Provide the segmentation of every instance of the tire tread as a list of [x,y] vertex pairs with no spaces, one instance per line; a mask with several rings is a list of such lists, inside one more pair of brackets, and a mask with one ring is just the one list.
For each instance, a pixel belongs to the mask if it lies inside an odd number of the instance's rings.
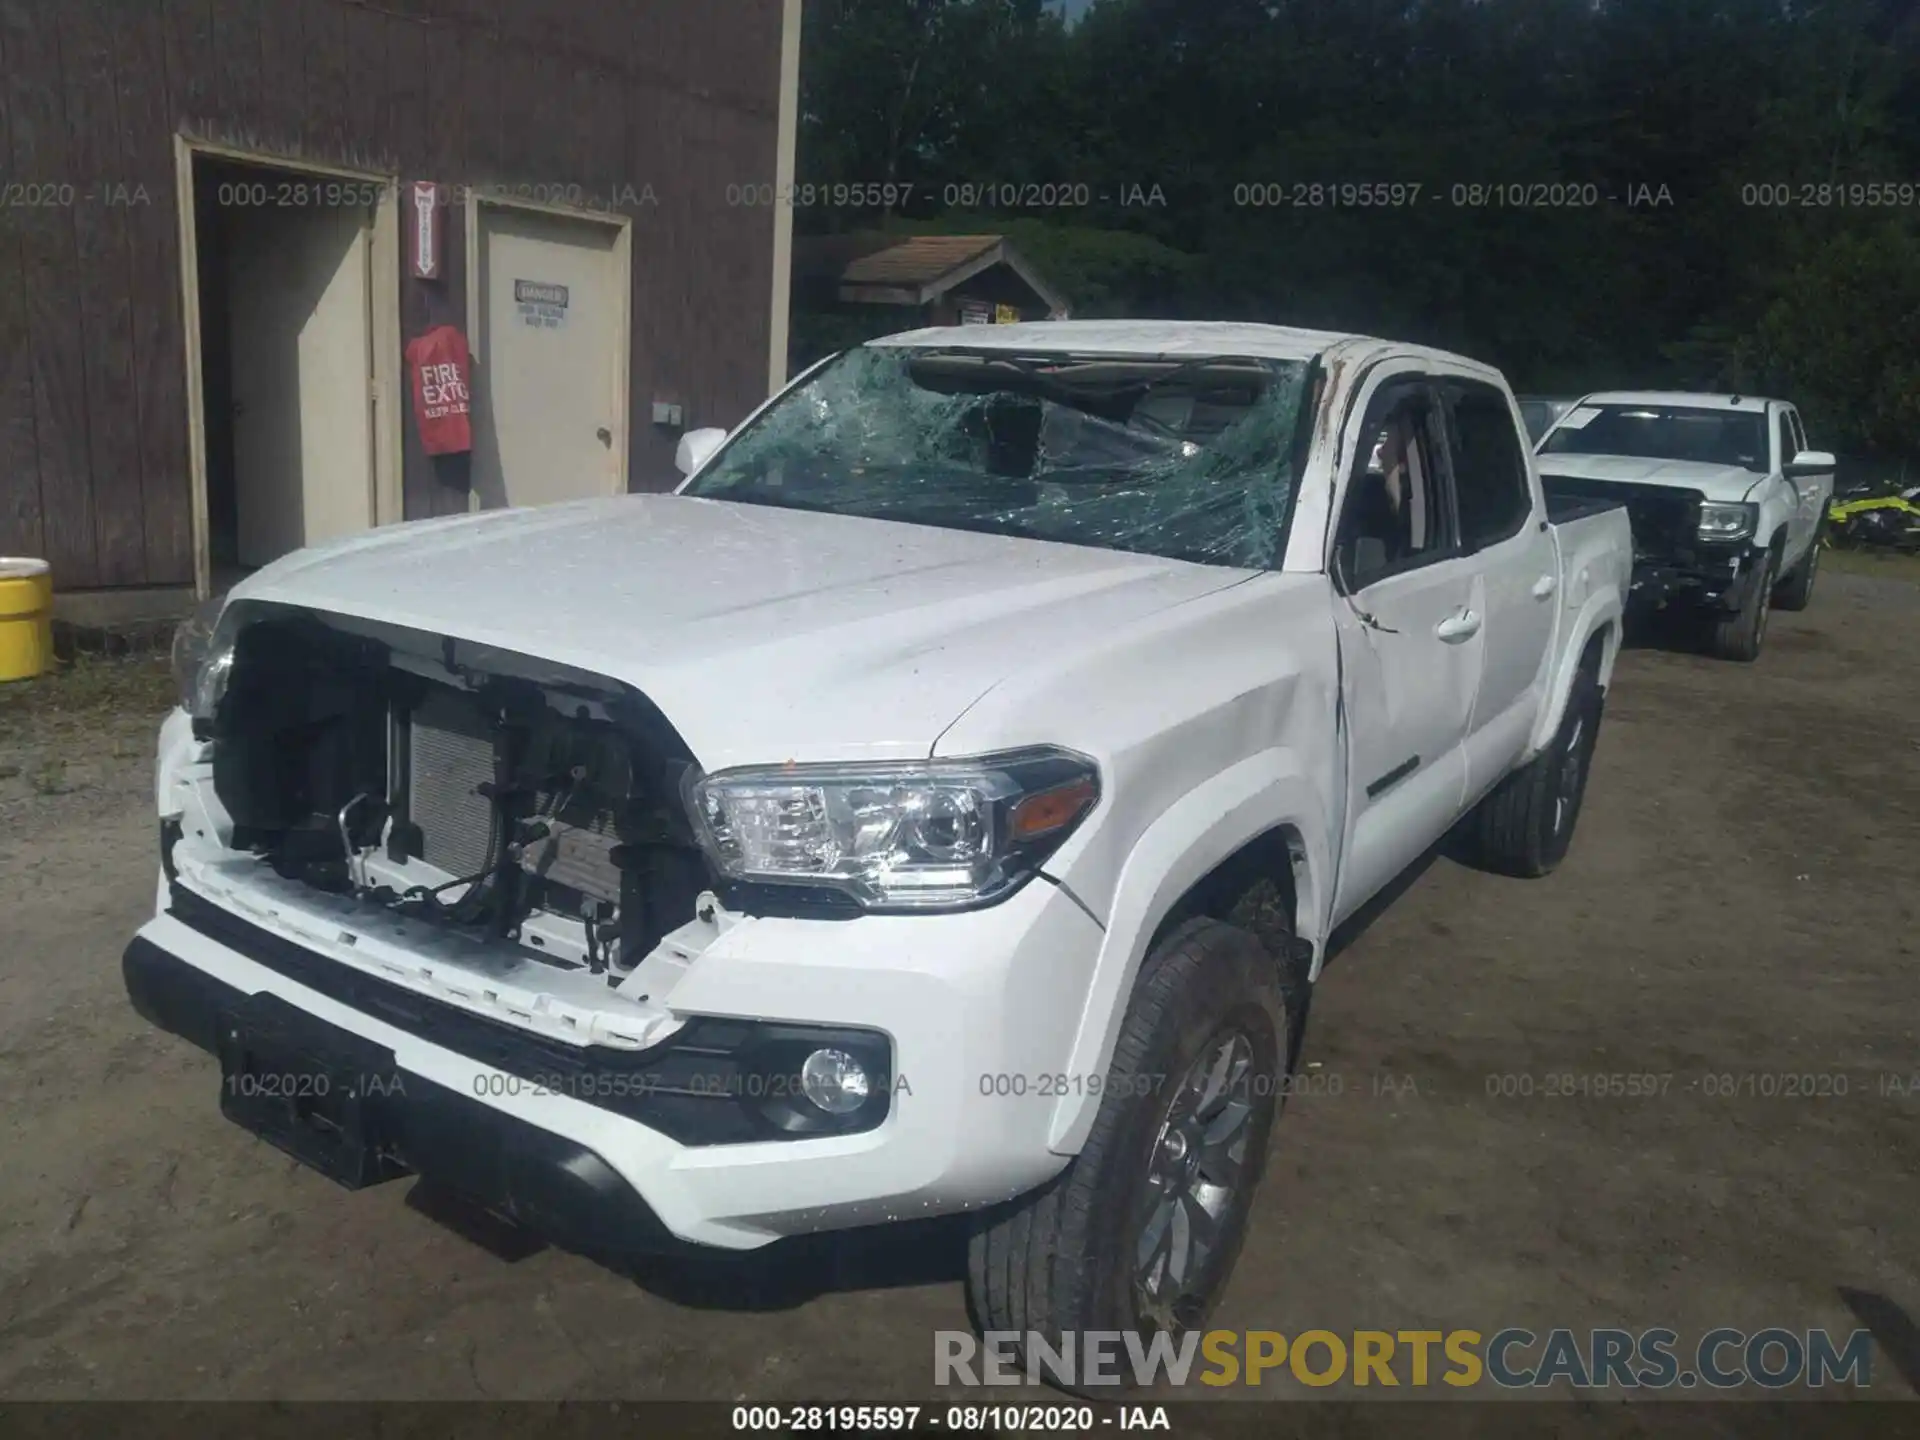
[[[1128,1138],[1124,1095],[1118,1086],[1108,1092],[1082,1150],[1061,1174],[1038,1190],[982,1214],[969,1244],[969,1309],[977,1329],[1058,1336],[1064,1332],[1113,1328],[1088,1259],[1103,1207],[1095,1181],[1109,1171],[1109,1161]],[[1268,987],[1281,1022],[1277,1043],[1285,1050],[1287,1014],[1278,966],[1250,934],[1204,916],[1189,920],[1161,940],[1144,960],[1109,1068],[1109,1076],[1126,1077],[1150,1071],[1152,1047],[1183,994],[1204,993],[1208,970],[1230,960],[1240,972],[1231,982],[1240,987]]]
[[1596,673],[1584,662],[1575,679],[1565,714],[1552,742],[1522,768],[1507,777],[1478,804],[1468,823],[1467,836],[1473,865],[1486,871],[1515,878],[1534,879],[1550,874],[1564,857],[1566,844],[1554,852],[1551,816],[1553,779],[1565,729],[1579,708],[1595,731],[1583,742],[1590,746],[1595,742],[1603,708]]

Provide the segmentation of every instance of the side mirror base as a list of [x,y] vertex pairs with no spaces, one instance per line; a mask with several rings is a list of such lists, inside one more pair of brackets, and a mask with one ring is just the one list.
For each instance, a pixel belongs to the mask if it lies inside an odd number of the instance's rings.
[[726,440],[728,432],[716,427],[708,427],[687,432],[681,436],[676,449],[675,465],[682,475],[690,477],[705,464]]

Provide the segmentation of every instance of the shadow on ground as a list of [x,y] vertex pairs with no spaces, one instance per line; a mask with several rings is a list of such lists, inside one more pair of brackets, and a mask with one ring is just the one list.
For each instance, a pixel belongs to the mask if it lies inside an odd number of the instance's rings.
[[[584,1257],[630,1280],[659,1299],[702,1310],[774,1312],[794,1309],[830,1294],[957,1283],[965,1276],[968,1223],[963,1215],[781,1240],[763,1249],[734,1253],[693,1245],[646,1255],[582,1252]],[[407,1206],[502,1261],[516,1264],[551,1247],[528,1230],[432,1185],[416,1180],[406,1196]]]

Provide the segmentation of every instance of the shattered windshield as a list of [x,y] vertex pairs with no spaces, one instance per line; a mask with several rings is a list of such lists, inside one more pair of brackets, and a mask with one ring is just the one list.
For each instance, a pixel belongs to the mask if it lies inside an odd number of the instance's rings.
[[781,400],[732,441],[682,492],[700,498],[832,512],[1128,551],[1241,568],[1273,568],[1279,562],[1297,458],[1294,441],[1308,374],[1304,363],[1218,357],[1188,360],[870,347],[849,350]]

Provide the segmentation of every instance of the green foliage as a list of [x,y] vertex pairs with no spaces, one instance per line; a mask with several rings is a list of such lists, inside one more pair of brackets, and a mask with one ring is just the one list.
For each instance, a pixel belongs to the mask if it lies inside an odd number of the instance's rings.
[[1889,455],[1914,455],[1920,430],[1920,347],[1914,329],[1920,318],[1920,236],[1913,228],[1888,225],[1875,230],[1838,233],[1818,246],[1781,280],[1756,324],[1735,348],[1735,373],[1753,388],[1792,394],[1804,404],[1811,429],[1837,438],[1832,447]]
[[[1077,314],[1165,314],[1278,321],[1381,333],[1453,347],[1501,365],[1522,389],[1574,390],[1624,384],[1765,384],[1803,402],[1821,444],[1920,456],[1910,324],[1920,205],[1920,15],[1907,0],[1100,0],[1070,27],[1037,0],[806,0],[801,179],[818,182],[896,180],[914,191],[893,216],[802,213],[802,227],[1004,232],[1072,300]],[[1085,185],[1086,206],[962,215],[957,187],[984,182]],[[1248,204],[1250,194],[1380,183],[1420,186],[1419,201],[1395,207]],[[1568,208],[1462,203],[1480,186],[1592,185],[1599,203]],[[1851,184],[1906,182],[1910,203],[1891,208],[1848,203]],[[1782,186],[1790,204],[1762,204],[1760,186]]]

